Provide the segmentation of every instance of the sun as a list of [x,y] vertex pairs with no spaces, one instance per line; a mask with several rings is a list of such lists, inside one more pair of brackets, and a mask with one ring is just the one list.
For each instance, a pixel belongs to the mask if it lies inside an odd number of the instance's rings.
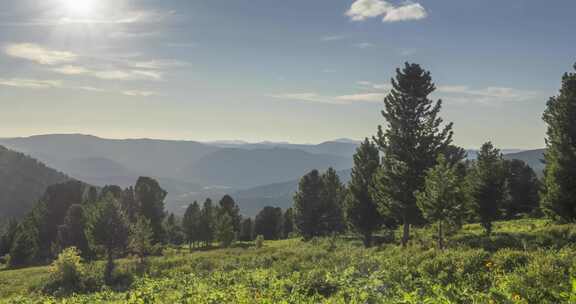
[[90,16],[94,14],[96,9],[96,5],[98,0],[60,0],[69,17],[85,17]]

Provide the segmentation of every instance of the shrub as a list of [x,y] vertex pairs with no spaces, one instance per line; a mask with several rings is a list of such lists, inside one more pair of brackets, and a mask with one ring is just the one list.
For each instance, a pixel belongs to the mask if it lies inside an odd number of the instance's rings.
[[50,268],[50,275],[48,280],[42,289],[45,293],[57,295],[62,295],[85,291],[85,279],[84,277],[85,273],[79,251],[74,247],[70,247],[63,250],[52,264]]
[[256,238],[255,243],[256,248],[262,248],[263,246],[264,241],[264,237],[262,235],[258,235]]

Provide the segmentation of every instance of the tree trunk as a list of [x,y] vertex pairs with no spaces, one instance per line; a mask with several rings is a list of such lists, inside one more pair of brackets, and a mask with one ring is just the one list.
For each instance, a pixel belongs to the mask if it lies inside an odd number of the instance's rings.
[[410,225],[407,220],[407,218],[408,217],[404,216],[403,227],[403,236],[401,241],[402,243],[402,247],[405,248],[406,248],[409,240],[410,230]]
[[440,250],[442,250],[444,249],[443,234],[443,230],[442,221],[439,221],[438,234],[438,245]]
[[363,239],[364,245],[366,248],[370,248],[372,245],[372,233],[370,232],[366,232]]

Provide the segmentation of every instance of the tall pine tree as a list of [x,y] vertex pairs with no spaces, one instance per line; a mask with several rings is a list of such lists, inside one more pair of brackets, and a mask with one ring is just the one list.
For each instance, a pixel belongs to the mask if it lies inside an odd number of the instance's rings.
[[186,239],[189,245],[190,250],[202,241],[200,228],[201,224],[201,210],[196,200],[194,203],[189,205],[185,212],[182,222],[183,229],[186,236]]
[[153,232],[153,242],[162,242],[164,238],[163,220],[165,216],[164,207],[164,200],[167,194],[165,190],[161,188],[157,181],[148,177],[140,177],[137,182],[134,188],[135,194],[135,199],[138,203],[136,204],[140,207],[141,215],[150,220]]
[[415,192],[422,189],[426,170],[435,165],[437,155],[444,152],[452,140],[452,123],[442,127],[443,120],[439,116],[441,105],[441,99],[435,102],[428,97],[436,89],[430,74],[417,64],[406,63],[403,69],[397,69],[395,78],[391,79],[392,89],[384,100],[384,108],[382,115],[388,124],[385,130],[379,125],[377,134],[374,138],[379,148],[384,155],[375,188],[375,194],[383,214],[390,214],[397,218],[403,225],[402,245],[406,245],[409,239],[410,231],[410,225],[418,222],[421,218],[421,214],[416,204]]
[[348,193],[346,201],[346,213],[348,222],[351,228],[362,236],[365,247],[370,247],[372,244],[372,234],[381,227],[384,222],[384,217],[379,213],[377,204],[373,199],[370,192],[374,184],[374,177],[380,165],[380,158],[378,148],[366,138],[364,142],[359,146],[354,156],[354,166],[352,170],[351,177],[348,187]]
[[544,189],[541,194],[542,204],[545,212],[549,217],[566,222],[576,222],[576,73],[565,73],[562,78],[561,90],[558,95],[549,99],[543,118],[548,127],[546,141],[547,149],[545,153]]

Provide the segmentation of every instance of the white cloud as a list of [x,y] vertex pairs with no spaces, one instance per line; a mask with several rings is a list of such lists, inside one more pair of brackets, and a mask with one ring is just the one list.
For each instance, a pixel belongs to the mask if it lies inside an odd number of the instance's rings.
[[345,36],[341,35],[331,35],[327,36],[321,37],[321,40],[324,41],[333,41],[342,40],[346,38]]
[[368,81],[357,81],[357,84],[362,87],[365,88],[367,88],[375,90],[381,90],[388,91],[392,89],[392,85],[389,83],[385,83],[379,84],[381,83],[376,83]]
[[380,93],[362,93],[360,94],[354,94],[337,96],[336,99],[341,101],[348,102],[378,102],[383,100],[385,95],[386,94]]
[[29,60],[44,65],[54,65],[73,62],[77,60],[77,55],[71,52],[65,51],[51,50],[32,43],[21,43],[17,44],[9,44],[3,49],[8,56]]
[[146,11],[142,10],[138,11],[123,11],[109,12],[102,12],[97,16],[90,18],[81,18],[63,17],[58,20],[58,24],[122,24],[145,23],[155,23],[163,21],[167,16],[174,15],[174,11],[167,12],[165,13],[157,11]]
[[16,78],[8,79],[4,79],[0,78],[0,85],[14,87],[30,89],[38,89],[57,88],[62,87],[62,82],[58,80],[46,80],[26,79]]
[[396,6],[384,0],[356,0],[345,14],[353,21],[362,21],[370,18],[381,17],[383,22],[393,22],[415,20],[423,19],[427,17],[427,12],[423,6],[418,3],[405,2],[404,4]]
[[382,100],[385,94],[377,93],[366,93],[354,94],[331,96],[322,95],[314,92],[305,92],[303,93],[287,93],[270,95],[269,97],[278,99],[302,101],[318,103],[331,104],[349,104],[361,102],[377,102]]
[[134,90],[126,90],[128,91],[124,91],[121,93],[127,96],[140,97],[148,97],[157,95],[157,93],[155,92],[150,91]]
[[458,85],[452,85],[450,86],[439,86],[436,91],[438,95],[450,102],[469,103],[482,103],[486,104],[490,103],[511,102],[520,102],[529,100],[537,97],[539,93],[536,91],[518,89],[506,87],[488,87],[475,89],[468,86]]
[[186,62],[174,60],[152,60],[148,61],[140,61],[131,63],[132,66],[136,68],[145,69],[159,70],[163,69],[179,67],[183,67],[188,65],[188,63]]
[[357,43],[352,45],[352,46],[357,48],[364,49],[369,48],[374,46],[374,44],[367,42],[360,42],[362,43]]
[[118,69],[114,68],[108,69],[94,69],[81,66],[75,66],[69,65],[52,69],[54,72],[66,75],[84,75],[101,79],[106,80],[161,80],[164,75],[160,72],[156,71],[144,70]]

